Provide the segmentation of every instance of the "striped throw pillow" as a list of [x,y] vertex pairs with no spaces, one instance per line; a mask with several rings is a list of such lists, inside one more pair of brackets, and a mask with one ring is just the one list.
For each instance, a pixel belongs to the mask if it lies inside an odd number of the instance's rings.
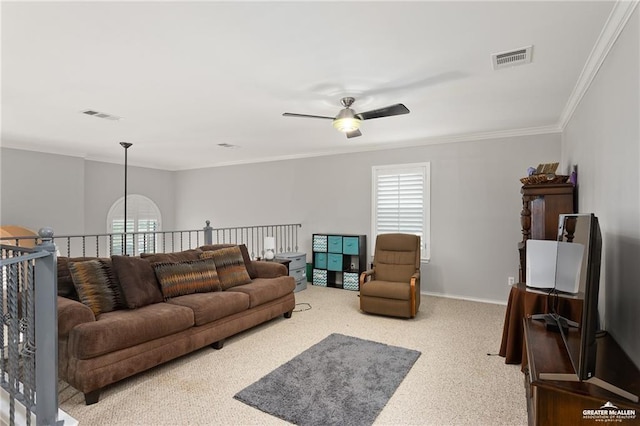
[[120,285],[111,270],[110,261],[98,259],[76,262],[69,262],[68,266],[79,300],[91,309],[96,316],[103,313],[125,308],[125,304]]
[[215,263],[210,259],[194,260],[182,262],[166,262],[154,263],[153,266],[165,300],[178,296],[196,293],[220,291],[220,283]]
[[251,279],[247,271],[241,250],[239,246],[235,246],[212,251],[205,251],[199,256],[202,258],[211,258],[214,260],[223,291],[236,286],[250,283]]

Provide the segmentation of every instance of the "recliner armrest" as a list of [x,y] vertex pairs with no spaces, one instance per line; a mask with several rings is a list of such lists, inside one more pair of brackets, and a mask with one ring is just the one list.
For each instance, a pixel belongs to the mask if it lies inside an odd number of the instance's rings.
[[372,278],[375,273],[375,270],[373,269],[369,270],[367,270],[361,273],[359,281],[360,286],[361,286],[366,282],[368,281],[367,278]]

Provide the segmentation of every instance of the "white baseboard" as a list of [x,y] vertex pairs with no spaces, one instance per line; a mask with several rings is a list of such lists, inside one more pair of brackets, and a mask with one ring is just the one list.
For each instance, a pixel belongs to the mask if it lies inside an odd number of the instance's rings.
[[507,306],[507,300],[498,300],[475,298],[457,295],[453,295],[444,293],[426,292],[421,292],[421,295],[427,296],[431,296],[447,298],[453,299],[464,300],[483,303],[495,304]]
[[[10,426],[10,402],[9,393],[4,388],[0,388],[0,425],[5,426]],[[14,424],[19,425],[27,425],[27,414],[24,406],[20,401],[15,400]],[[58,410],[58,420],[63,421],[63,426],[78,426],[78,421],[70,416],[62,410]],[[30,424],[33,425],[37,424],[35,413],[31,413],[31,419]]]

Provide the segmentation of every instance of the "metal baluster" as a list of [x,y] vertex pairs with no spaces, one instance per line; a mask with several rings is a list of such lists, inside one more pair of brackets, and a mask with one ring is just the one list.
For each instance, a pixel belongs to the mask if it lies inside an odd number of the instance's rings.
[[23,318],[21,319],[23,327],[23,332],[25,336],[22,353],[24,377],[23,386],[25,398],[25,406],[27,409],[27,424],[31,425],[31,417],[30,413],[35,405],[35,352],[36,348],[35,343],[35,315],[34,292],[35,291],[34,272],[35,260],[28,263],[27,279],[23,294]]

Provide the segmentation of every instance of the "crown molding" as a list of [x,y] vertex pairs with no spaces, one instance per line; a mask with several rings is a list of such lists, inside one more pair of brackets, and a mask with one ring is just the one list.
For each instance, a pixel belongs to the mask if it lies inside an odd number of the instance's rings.
[[563,131],[573,115],[583,97],[588,90],[599,70],[634,11],[640,0],[625,1],[617,0],[587,60],[580,76],[558,121],[558,127]]
[[492,139],[510,138],[535,135],[561,133],[561,129],[554,125],[552,126],[542,126],[529,128],[513,129],[489,132],[478,132],[442,137],[425,138],[417,140],[402,142],[387,143],[372,145],[338,149],[329,151],[318,151],[309,153],[267,157],[258,159],[251,159],[229,162],[224,162],[214,163],[200,167],[189,167],[174,169],[172,171],[184,171],[209,168],[251,164],[258,163],[293,160],[336,155],[406,148],[449,143],[467,142]]

